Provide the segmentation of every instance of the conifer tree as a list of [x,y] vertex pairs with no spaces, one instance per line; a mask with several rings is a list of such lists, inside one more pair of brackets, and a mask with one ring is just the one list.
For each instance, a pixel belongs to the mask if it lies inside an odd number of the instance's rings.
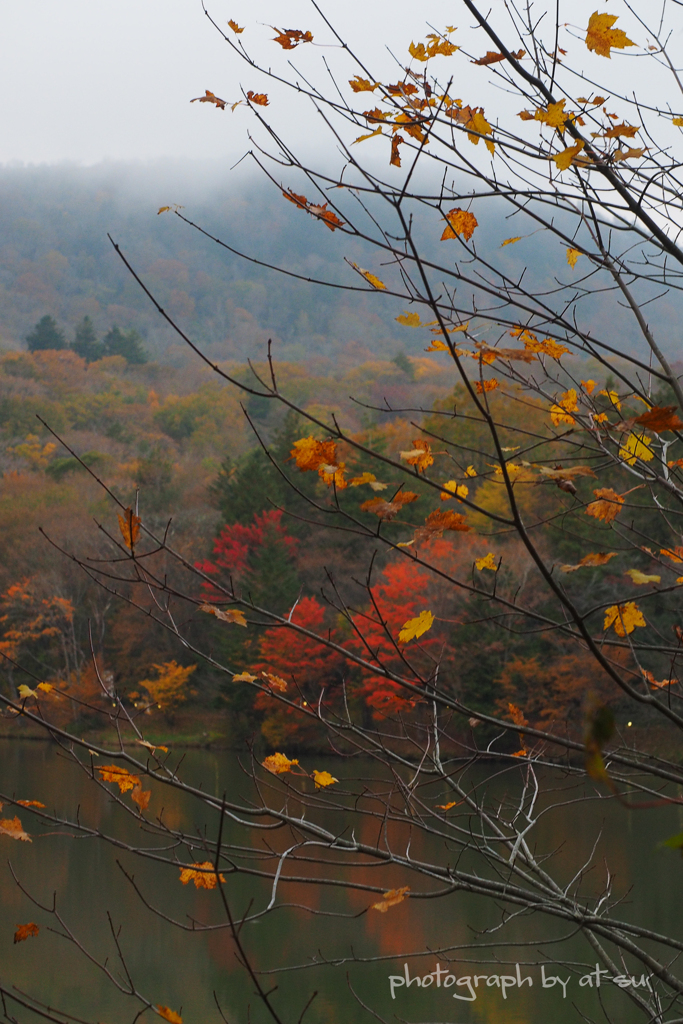
[[66,343],[64,335],[59,329],[56,322],[53,317],[49,315],[45,315],[38,322],[26,338],[27,346],[30,352],[49,350],[60,350],[66,347]]
[[138,332],[133,329],[126,332],[121,331],[117,325],[113,325],[109,332],[105,335],[103,342],[107,355],[119,355],[124,357],[128,363],[140,365],[148,361]]
[[102,358],[105,353],[104,345],[97,338],[94,326],[90,317],[86,315],[79,324],[76,329],[74,342],[71,346],[74,352],[90,363]]

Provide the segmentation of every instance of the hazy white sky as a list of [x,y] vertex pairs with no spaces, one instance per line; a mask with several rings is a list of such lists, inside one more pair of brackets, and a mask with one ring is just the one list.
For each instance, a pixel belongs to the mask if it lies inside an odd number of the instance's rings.
[[[239,99],[239,86],[265,90],[276,99],[277,88],[239,61],[206,19],[198,0],[0,0],[0,162],[53,162],[67,160],[90,163],[106,159],[153,159],[163,157],[236,159],[244,152],[250,116],[243,108],[232,114],[188,102],[208,88],[227,99]],[[404,56],[408,41],[424,37],[428,23],[440,27],[454,20],[459,27],[456,41],[472,40],[471,20],[456,1],[432,0],[421,9],[402,0],[347,0],[346,4],[323,2],[322,6],[365,56],[378,57],[388,75],[395,74],[395,66],[384,42]],[[333,40],[307,0],[211,0],[211,9],[223,27],[230,16],[248,28],[242,38],[260,56],[285,71],[287,58],[306,71],[319,69],[323,54],[334,64],[343,57],[338,48],[303,47],[288,55],[273,43],[269,24],[312,29],[318,43]],[[484,83],[486,70],[459,64],[460,90],[472,102],[492,101],[493,93]],[[302,143],[314,143],[308,118],[283,93],[280,113]],[[606,7],[596,0],[566,0],[563,16],[580,27],[593,9]],[[607,62],[576,45],[591,70],[607,72]],[[487,42],[480,32],[473,45],[485,53]],[[625,16],[619,22],[627,29],[640,28]],[[477,100],[470,98],[476,84]],[[608,71],[616,72],[614,59]]]

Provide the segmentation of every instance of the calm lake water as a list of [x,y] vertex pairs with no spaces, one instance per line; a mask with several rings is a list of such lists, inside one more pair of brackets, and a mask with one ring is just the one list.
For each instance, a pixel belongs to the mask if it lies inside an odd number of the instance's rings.
[[[148,999],[182,1012],[184,1024],[219,1022],[214,992],[231,1024],[253,1021],[265,1020],[245,973],[237,963],[228,931],[192,935],[165,923],[144,907],[116,861],[130,872],[153,905],[177,920],[221,921],[217,894],[179,885],[177,867],[146,863],[95,838],[76,838],[47,828],[27,810],[20,809],[21,822],[34,839],[31,844],[0,837],[0,975],[5,984],[37,995],[46,1003],[89,1021],[116,1024],[133,1021],[139,1007],[118,993],[102,973],[65,939],[50,931],[55,920],[32,904],[12,879],[9,861],[24,887],[40,901],[51,904],[53,892],[65,921],[88,951],[122,974],[106,914],[111,914],[131,974]],[[468,895],[456,894],[439,901],[410,899],[383,915],[372,911],[358,918],[328,918],[304,910],[282,909],[243,929],[244,941],[256,965],[263,970],[305,962],[318,953],[329,959],[348,958],[345,964],[275,974],[266,981],[279,986],[275,1001],[285,1024],[296,1024],[311,993],[319,992],[305,1018],[306,1024],[373,1021],[350,991],[388,1020],[420,1022],[522,1024],[579,1021],[578,1007],[593,1019],[604,1019],[598,999],[602,997],[621,1023],[643,1019],[623,993],[604,982],[600,992],[578,983],[587,968],[547,967],[546,977],[570,978],[564,999],[561,985],[543,989],[540,968],[523,965],[538,958],[535,945],[506,951],[506,966],[484,965],[492,937],[478,934],[499,921],[493,908]],[[568,880],[602,829],[596,868],[588,882],[598,892],[604,879],[603,857],[613,873],[615,891],[625,896],[620,913],[645,925],[683,938],[683,862],[677,854],[656,848],[661,840],[683,828],[679,807],[630,812],[606,800],[576,802],[577,790],[570,791],[567,806],[547,817],[539,833],[539,844],[548,850],[566,844],[555,869]],[[127,840],[145,839],[134,820],[123,825],[119,809],[62,755],[58,748],[46,743],[0,740],[0,789],[23,799],[37,799],[66,816],[76,816],[110,833],[124,828]],[[410,978],[435,972],[436,956],[405,960],[403,954],[419,949],[463,945],[449,969],[458,979],[475,974],[516,978],[515,960],[520,961],[520,977],[532,977],[532,987],[507,984],[505,1000],[500,987],[477,988],[475,1001],[454,1000],[453,993],[469,996],[468,984],[421,988],[394,983],[395,1000],[391,1001],[389,976],[403,977],[407,961]],[[218,794],[244,792],[246,784],[232,752],[189,751],[185,757],[183,776]],[[290,884],[283,899],[352,916],[373,900],[367,894]],[[154,784],[150,811],[161,811],[170,825],[200,832],[206,825],[214,835],[216,822],[184,798]],[[240,877],[228,879],[228,892],[239,914],[254,900],[254,909],[267,906],[271,885]],[[519,942],[567,935],[568,926],[520,917],[505,934]],[[576,938],[548,948],[560,964],[594,963],[585,941]],[[14,928],[31,920],[41,927],[40,935],[14,946]],[[342,776],[347,763],[316,758],[316,766]],[[398,878],[385,879],[369,868],[366,881],[388,887],[400,883]],[[347,962],[353,954],[360,959],[379,955],[386,959],[374,964]],[[38,1020],[22,1011],[19,1020]]]

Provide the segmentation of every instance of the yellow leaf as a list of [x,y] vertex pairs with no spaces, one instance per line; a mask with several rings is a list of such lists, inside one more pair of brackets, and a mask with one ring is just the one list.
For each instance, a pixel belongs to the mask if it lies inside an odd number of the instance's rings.
[[575,421],[571,413],[578,411],[578,398],[577,393],[574,389],[570,389],[564,393],[557,404],[551,406],[550,412],[552,423],[556,426],[564,423],[573,424]]
[[219,878],[221,883],[225,883],[225,879],[222,874],[217,877],[213,863],[210,861],[203,862],[194,864],[192,868],[181,868],[179,880],[182,884],[186,885],[192,880],[197,889],[203,888],[209,890],[215,889]]
[[182,1017],[168,1007],[157,1004],[156,1007],[157,1013],[163,1018],[170,1022],[170,1024],[182,1024]]
[[499,569],[496,563],[494,554],[490,552],[486,555],[475,559],[476,568],[480,571],[486,569],[496,572]]
[[113,764],[99,767],[97,769],[101,776],[103,782],[113,782],[117,783],[122,794],[133,789],[136,785],[140,785],[140,780],[138,776],[131,773],[125,768]]
[[299,765],[299,761],[296,759],[289,760],[282,752],[267,756],[262,764],[269,771],[275,774],[283,774],[290,771],[293,765]]
[[588,49],[607,58],[611,57],[611,48],[620,49],[635,45],[626,35],[623,30],[611,28],[618,19],[617,15],[594,12],[590,17],[585,41]]
[[594,567],[606,564],[611,558],[616,557],[617,553],[613,552],[607,553],[590,553],[583,557],[577,565],[561,565],[560,568],[565,573],[577,571],[578,569],[586,567]]
[[207,604],[202,604],[198,610],[214,615],[219,620],[238,625],[246,628],[247,624],[244,614],[240,609],[220,609],[215,606]]
[[476,477],[477,473],[476,469],[470,464],[465,471],[465,475],[468,477]]
[[613,390],[602,390],[598,392],[598,395],[603,395],[607,397],[613,406],[617,409],[621,409],[621,402],[619,394]]
[[557,128],[561,131],[564,131],[565,121],[570,117],[569,113],[564,111],[565,99],[563,98],[559,102],[548,104],[548,108],[540,108],[535,111],[534,119],[539,121],[551,127]]
[[352,261],[351,266],[372,285],[372,287],[378,290],[386,290],[386,285],[377,277],[369,271],[362,268]]
[[637,459],[646,462],[652,461],[655,452],[651,451],[652,440],[643,435],[639,436],[631,432],[626,442],[619,450],[619,457],[629,465],[633,466]]
[[18,693],[21,699],[27,699],[30,697],[38,697],[36,691],[30,688],[25,684],[21,684],[18,688]]
[[580,250],[571,247],[566,249],[567,262],[572,269],[576,265],[578,258],[581,254]]
[[448,500],[454,496],[460,500],[467,497],[469,493],[469,488],[463,484],[459,484],[453,479],[442,484],[444,489],[440,495],[441,500]]
[[517,236],[506,239],[502,242],[500,246],[501,248],[511,244],[513,244],[520,240],[524,236]]
[[636,627],[646,627],[646,622],[638,606],[633,601],[622,604],[611,606],[605,610],[604,630],[609,629],[613,624],[615,632],[618,636],[623,637],[633,632]]
[[445,215],[447,225],[441,237],[441,241],[455,238],[461,234],[468,242],[478,224],[475,216],[471,213],[458,208],[454,208]]
[[478,394],[488,393],[500,387],[498,379],[487,379],[483,381],[475,380],[475,389]]
[[643,585],[651,583],[657,583],[661,582],[661,576],[644,574],[639,569],[628,569],[625,574],[629,576],[634,584],[638,584]]
[[621,509],[625,499],[610,488],[602,488],[593,491],[598,500],[588,504],[585,510],[586,514],[608,523],[615,519]]
[[373,131],[360,136],[354,140],[353,144],[359,143],[368,139],[382,134],[382,130],[381,126]]
[[232,19],[228,20],[228,24],[235,34],[240,34],[245,30],[241,26],[240,28],[237,22]]
[[679,117],[674,117],[672,121],[672,124],[676,126],[683,127],[683,117],[677,116]]
[[353,478],[349,482],[350,486],[354,487],[361,486],[366,484],[370,486],[373,491],[381,491],[387,489],[388,484],[377,481],[375,475],[369,472],[364,472],[361,476]]
[[425,326],[421,321],[419,313],[406,311],[394,319],[398,322],[403,325],[415,328],[418,327]]
[[406,886],[399,889],[392,889],[385,893],[383,900],[371,905],[371,909],[374,909],[382,913],[386,913],[390,907],[394,906],[404,901],[410,892],[410,887]]
[[132,508],[126,508],[123,516],[118,515],[118,520],[121,534],[127,547],[132,551],[139,537],[141,518],[134,514]]
[[258,677],[245,671],[237,674],[234,674],[232,680],[234,682],[254,682]]
[[581,380],[580,382],[583,389],[590,395],[596,387],[596,382],[591,379],[587,380]]
[[339,780],[326,771],[313,770],[312,775],[316,788],[323,788],[338,782]]
[[429,610],[423,610],[418,616],[405,622],[400,630],[398,639],[400,643],[406,643],[413,639],[417,639],[430,629],[434,621],[434,616]]
[[424,471],[435,462],[431,452],[431,446],[428,442],[417,439],[411,442],[413,446],[412,450],[403,451],[399,452],[400,459],[406,461],[409,465],[413,465],[420,471]]
[[431,33],[427,38],[431,40],[426,46],[421,42],[416,45],[413,41],[409,46],[409,52],[411,56],[421,62],[425,62],[438,55],[449,56],[460,48],[449,41]]
[[[472,110],[471,116],[464,127],[468,130],[468,138],[471,143],[478,145],[480,137],[490,135],[492,131],[492,127],[485,118],[483,108]],[[495,146],[492,138],[484,138],[485,144],[490,153],[494,153]]]
[[584,142],[581,141],[573,146],[566,148],[560,153],[552,157],[559,171],[567,170],[584,147]]

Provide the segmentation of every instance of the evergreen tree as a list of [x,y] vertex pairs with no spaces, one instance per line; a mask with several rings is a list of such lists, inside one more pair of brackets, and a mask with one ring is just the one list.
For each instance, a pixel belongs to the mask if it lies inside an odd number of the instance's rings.
[[105,347],[98,339],[91,318],[85,315],[83,319],[76,329],[74,342],[71,346],[74,352],[83,358],[89,363],[96,361],[104,356],[105,352]]
[[145,353],[140,335],[133,329],[126,332],[121,331],[117,325],[113,325],[109,332],[105,335],[103,342],[107,355],[119,355],[124,357],[128,363],[141,365],[147,362],[147,357]]
[[63,334],[59,329],[56,322],[53,317],[49,315],[45,315],[40,319],[31,332],[26,338],[27,346],[30,352],[49,350],[60,350],[66,347],[66,342]]

